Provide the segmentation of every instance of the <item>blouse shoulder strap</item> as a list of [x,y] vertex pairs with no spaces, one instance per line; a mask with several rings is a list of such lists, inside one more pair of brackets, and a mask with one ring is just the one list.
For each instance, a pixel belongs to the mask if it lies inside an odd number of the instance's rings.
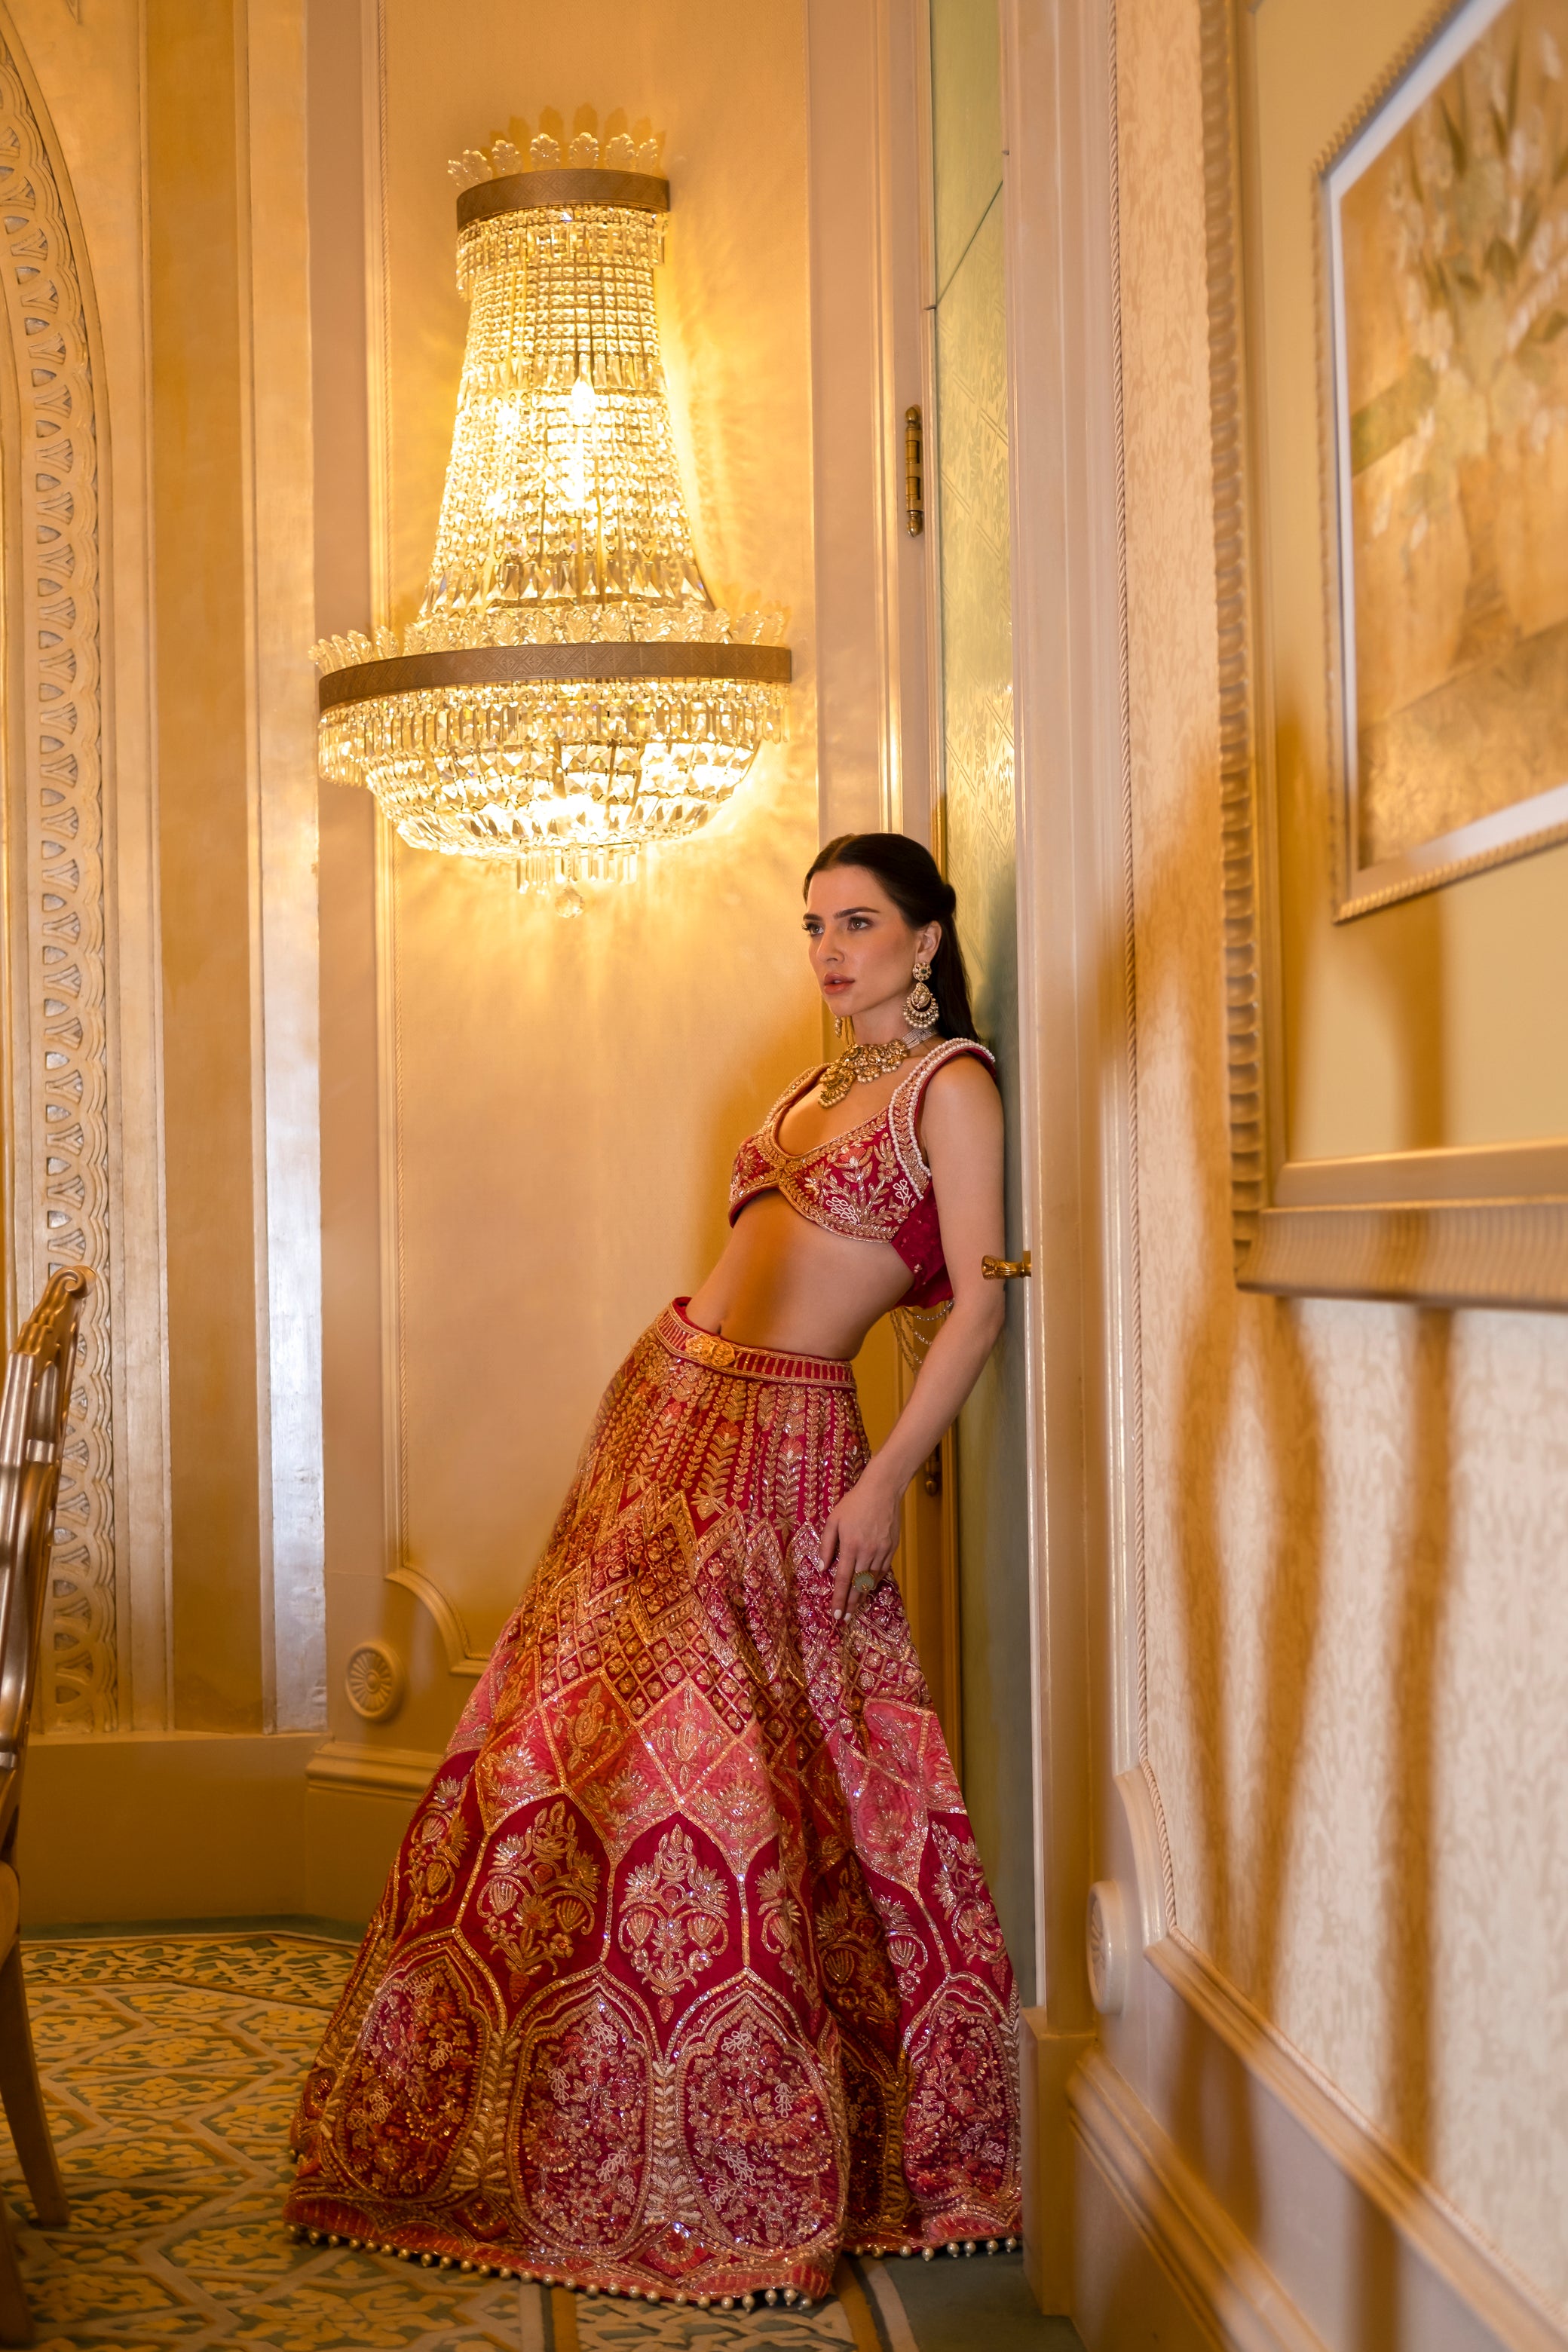
[[994,1073],[995,1068],[994,1055],[974,1038],[951,1038],[943,1041],[921,1057],[896,1091],[900,1095],[909,1091],[918,1107],[928,1085],[938,1070],[952,1061],[967,1055],[978,1058]]
[[974,1038],[954,1038],[942,1041],[934,1050],[925,1054],[895,1090],[889,1106],[889,1118],[895,1147],[902,1167],[919,1193],[924,1192],[931,1174],[920,1146],[918,1123],[925,1089],[938,1070],[950,1062],[968,1055],[978,1058],[994,1074],[994,1056]]

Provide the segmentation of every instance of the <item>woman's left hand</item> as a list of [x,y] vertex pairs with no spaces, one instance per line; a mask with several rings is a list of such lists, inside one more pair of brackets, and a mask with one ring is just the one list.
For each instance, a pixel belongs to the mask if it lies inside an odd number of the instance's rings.
[[870,1594],[887,1576],[898,1538],[899,1495],[887,1492],[873,1463],[841,1499],[825,1525],[822,1540],[822,1559],[833,1570],[833,1607],[836,1619],[853,1619]]

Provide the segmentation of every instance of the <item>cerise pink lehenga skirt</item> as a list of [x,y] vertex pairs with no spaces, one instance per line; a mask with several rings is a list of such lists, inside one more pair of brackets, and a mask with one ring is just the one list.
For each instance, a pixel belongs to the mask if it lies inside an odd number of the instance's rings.
[[294,2226],[400,2252],[604,2290],[697,2302],[778,2289],[825,2295],[841,2247],[880,2251],[999,2238],[1020,2227],[1016,2003],[1012,1974],[958,1786],[893,1585],[881,1587],[846,1634],[835,1621],[817,1534],[868,1453],[849,1367],[732,1346],[696,1328],[677,1301],[645,1334],[612,1381],[543,1560],[497,1646],[408,1832],[297,2111],[299,2171],[285,2213]]

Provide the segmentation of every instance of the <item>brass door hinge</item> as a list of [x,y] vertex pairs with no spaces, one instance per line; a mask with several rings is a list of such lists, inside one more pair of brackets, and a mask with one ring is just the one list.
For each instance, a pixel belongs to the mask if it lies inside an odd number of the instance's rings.
[[923,441],[921,409],[912,404],[905,413],[906,523],[909,535],[920,535],[923,530]]
[[988,1280],[1003,1280],[1029,1277],[1032,1274],[1031,1253],[1026,1249],[1016,1261],[984,1255],[982,1260],[983,1277]]

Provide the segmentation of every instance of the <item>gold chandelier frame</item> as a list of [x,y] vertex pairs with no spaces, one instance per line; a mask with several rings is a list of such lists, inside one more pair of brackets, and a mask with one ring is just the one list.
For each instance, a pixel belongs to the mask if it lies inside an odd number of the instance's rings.
[[788,647],[682,641],[616,641],[557,644],[489,645],[385,657],[342,667],[319,680],[319,708],[323,715],[344,705],[449,686],[503,686],[513,683],[586,683],[627,680],[737,680],[771,684],[789,684],[793,660]]

